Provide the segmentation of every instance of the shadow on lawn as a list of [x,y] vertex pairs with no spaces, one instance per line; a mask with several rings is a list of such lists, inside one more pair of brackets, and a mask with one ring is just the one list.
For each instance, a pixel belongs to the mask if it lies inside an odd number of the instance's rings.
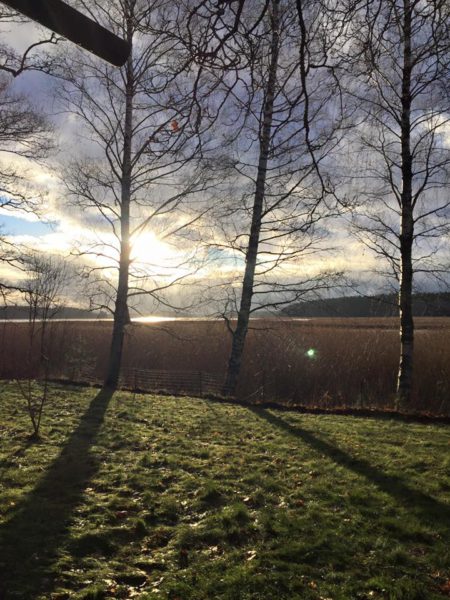
[[[40,593],[50,593],[52,588],[52,579],[51,570],[59,548],[67,535],[70,527],[70,518],[75,508],[81,501],[85,488],[98,469],[99,461],[90,451],[103,422],[105,413],[112,396],[112,392],[102,390],[95,397],[59,455],[51,465],[37,485],[18,506],[11,518],[0,529],[0,600],[35,598]],[[25,588],[30,594],[24,595]]]
[[407,485],[401,477],[387,474],[364,459],[355,457],[331,443],[320,438],[311,432],[296,425],[291,424],[266,410],[256,407],[248,407],[252,412],[277,427],[300,439],[314,449],[329,457],[333,461],[362,476],[376,485],[379,489],[388,494],[398,502],[406,507],[409,512],[425,523],[437,522],[441,524],[450,522],[450,506],[422,492]]

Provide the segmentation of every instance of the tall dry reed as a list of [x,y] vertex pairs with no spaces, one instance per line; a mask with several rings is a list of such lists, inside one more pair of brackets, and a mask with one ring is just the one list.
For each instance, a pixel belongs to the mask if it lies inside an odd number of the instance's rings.
[[[248,336],[238,394],[243,399],[254,402],[267,401],[323,407],[370,407],[387,408],[392,407],[398,356],[398,336],[395,319],[314,319],[309,321],[268,319],[254,321]],[[161,324],[132,324],[127,331],[123,366],[125,370],[140,369],[203,371],[224,376],[231,339],[223,323],[207,321],[178,321]],[[436,413],[450,413],[450,319],[425,319],[417,319],[415,362],[416,366],[412,409]],[[110,322],[53,322],[51,326],[51,352],[52,375],[77,379],[90,370],[100,381],[105,373],[111,329]],[[4,323],[0,325],[0,378],[7,379],[30,376],[25,372],[26,324]]]

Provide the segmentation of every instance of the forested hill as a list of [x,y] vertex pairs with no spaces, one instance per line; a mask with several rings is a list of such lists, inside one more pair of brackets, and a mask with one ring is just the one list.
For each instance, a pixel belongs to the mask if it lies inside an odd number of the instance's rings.
[[[375,296],[351,296],[328,299],[320,299],[308,301],[291,305],[282,310],[282,314],[297,317],[373,317],[398,316],[397,300],[395,295],[377,295]],[[450,316],[450,293],[425,293],[413,295],[413,316]]]
[[[59,319],[89,319],[104,318],[110,316],[103,312],[100,313],[74,307],[63,307],[55,313],[54,318]],[[0,308],[0,320],[17,319],[28,319],[29,315],[29,308],[26,306],[7,306]]]

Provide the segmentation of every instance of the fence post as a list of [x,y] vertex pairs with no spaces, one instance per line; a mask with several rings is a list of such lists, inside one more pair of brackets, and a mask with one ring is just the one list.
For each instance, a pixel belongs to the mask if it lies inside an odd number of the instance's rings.
[[133,378],[132,376],[133,384],[133,402],[135,401],[136,397],[137,386],[136,382],[137,378],[137,374],[136,369],[133,369]]
[[357,398],[356,403],[356,408],[359,409],[365,408],[364,407],[366,395],[366,382],[364,378],[363,378],[360,383],[360,392]]
[[201,370],[199,373],[199,394],[202,395],[203,395],[203,378]]

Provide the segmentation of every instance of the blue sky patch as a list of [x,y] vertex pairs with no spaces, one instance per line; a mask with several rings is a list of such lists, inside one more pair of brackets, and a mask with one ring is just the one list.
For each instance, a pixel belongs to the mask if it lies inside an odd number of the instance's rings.
[[53,229],[54,224],[41,221],[30,221],[26,219],[18,217],[0,214],[0,230],[3,235],[14,235],[12,236],[20,235],[41,236],[50,233]]

